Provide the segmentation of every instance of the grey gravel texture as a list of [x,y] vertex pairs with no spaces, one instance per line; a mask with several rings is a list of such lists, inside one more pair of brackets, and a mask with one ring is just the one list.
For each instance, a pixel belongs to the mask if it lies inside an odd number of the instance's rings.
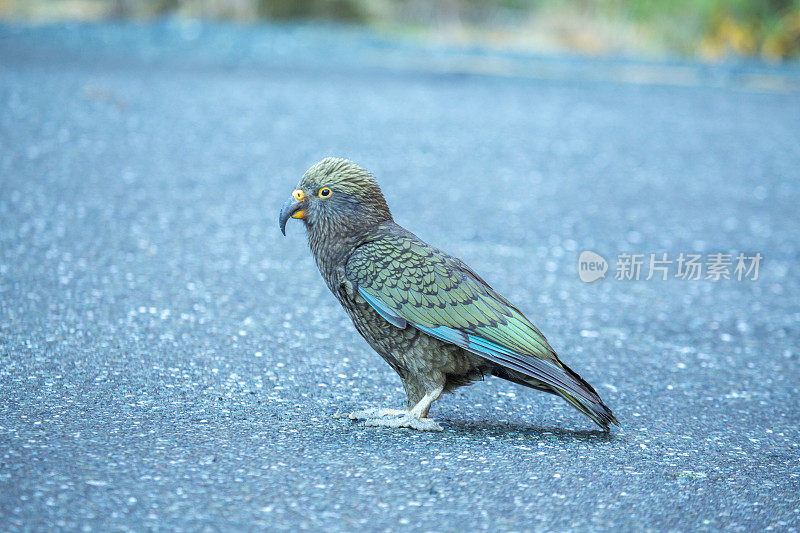
[[[748,64],[717,66],[499,54],[392,43],[355,30],[308,26],[209,26],[168,21],[147,25],[0,26],[0,522],[4,530],[286,529],[367,530],[551,529],[790,530],[800,529],[800,360],[800,266],[800,75],[797,68]],[[333,414],[365,406],[401,406],[405,399],[398,378],[360,338],[319,277],[299,223],[291,222],[284,239],[276,226],[277,211],[307,167],[327,155],[348,157],[376,173],[398,222],[465,261],[532,318],[567,362],[596,387],[623,424],[608,437],[562,401],[493,378],[440,399],[430,413],[447,426],[437,434],[363,427]],[[694,252],[761,253],[764,257],[758,281],[614,280],[614,258],[620,253]],[[588,248],[612,261],[606,279],[587,285],[577,278],[577,256]]]

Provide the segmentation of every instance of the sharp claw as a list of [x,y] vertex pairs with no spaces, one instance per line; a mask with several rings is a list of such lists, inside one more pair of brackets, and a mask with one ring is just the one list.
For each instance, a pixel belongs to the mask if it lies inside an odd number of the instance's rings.
[[422,431],[443,431],[444,428],[437,422],[430,418],[417,418],[410,414],[397,418],[389,418],[367,419],[364,426],[373,427],[402,428],[407,428]]
[[349,413],[346,417],[352,420],[380,418],[389,417],[393,418],[407,414],[407,411],[398,409],[374,408],[366,408]]

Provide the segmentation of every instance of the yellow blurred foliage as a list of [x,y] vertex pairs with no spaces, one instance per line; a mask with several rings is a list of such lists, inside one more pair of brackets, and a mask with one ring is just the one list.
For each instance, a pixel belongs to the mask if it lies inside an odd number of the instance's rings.
[[720,22],[712,26],[700,43],[700,48],[702,55],[716,59],[732,54],[743,55],[759,55],[770,60],[779,60],[790,57],[796,57],[800,52],[800,11],[793,10],[784,15],[770,29],[765,29],[763,24],[752,22],[740,22],[729,16],[724,17]]
[[704,37],[701,43],[701,49],[704,55],[714,58],[719,58],[731,52],[748,55],[753,54],[757,48],[755,33],[752,28],[747,25],[735,21],[731,16],[726,17]]

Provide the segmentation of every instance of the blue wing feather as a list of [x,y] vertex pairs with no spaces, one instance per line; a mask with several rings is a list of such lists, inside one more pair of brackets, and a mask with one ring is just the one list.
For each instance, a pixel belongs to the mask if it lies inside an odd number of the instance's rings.
[[377,298],[373,296],[360,287],[357,288],[358,292],[367,302],[367,303],[385,319],[393,325],[401,329],[407,328],[407,321],[392,310]]

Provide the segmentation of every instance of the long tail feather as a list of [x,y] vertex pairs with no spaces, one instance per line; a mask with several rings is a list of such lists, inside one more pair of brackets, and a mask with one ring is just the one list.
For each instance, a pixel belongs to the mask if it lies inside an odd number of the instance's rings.
[[566,373],[575,382],[575,386],[591,394],[578,396],[552,384],[546,383],[515,371],[500,367],[495,370],[493,374],[504,379],[529,387],[551,393],[561,397],[579,411],[593,421],[605,431],[608,431],[611,424],[619,426],[619,422],[611,410],[607,407],[594,389],[577,374],[562,363],[561,365]]
[[572,405],[579,411],[591,419],[605,431],[609,431],[609,425],[612,424],[619,426],[619,423],[612,411],[597,397],[597,402],[589,402],[581,398],[577,398],[557,389],[556,393]]

